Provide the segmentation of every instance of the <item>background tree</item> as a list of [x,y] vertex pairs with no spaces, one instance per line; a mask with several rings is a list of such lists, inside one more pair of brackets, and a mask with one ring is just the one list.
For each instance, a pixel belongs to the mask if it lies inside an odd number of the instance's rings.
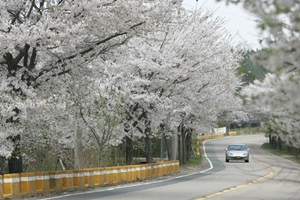
[[[300,119],[299,110],[299,79],[300,75],[299,58],[299,49],[300,45],[299,34],[299,0],[278,1],[274,0],[266,1],[252,1],[246,0],[242,1],[247,9],[257,15],[261,20],[258,25],[265,37],[263,41],[263,50],[252,56],[253,60],[259,65],[264,67],[270,73],[262,83],[257,82],[246,90],[250,93],[244,92],[248,97],[248,103],[253,107],[259,108],[267,114],[265,126],[271,133],[275,134],[288,144],[291,143],[294,147],[299,148],[299,123]],[[254,93],[254,89],[258,90]]]
[[240,64],[241,65],[238,70],[238,74],[242,76],[242,81],[244,86],[248,85],[252,83],[256,80],[260,80],[260,81],[264,80],[266,73],[267,75],[267,70],[261,66],[257,65],[250,57],[258,52],[252,51],[248,51],[243,54],[243,59]]
[[[138,119],[130,124],[141,130],[146,130],[148,125],[149,130],[152,130],[152,137],[156,137],[161,136],[155,130],[161,131],[159,127],[163,126],[171,138],[173,133],[181,137],[178,147],[184,146],[184,151],[180,155],[188,155],[190,146],[191,130],[200,130],[203,126],[210,127],[219,112],[228,109],[233,109],[237,106],[234,95],[235,89],[239,86],[240,80],[236,74],[239,58],[239,49],[234,51],[230,43],[230,38],[222,37],[222,21],[213,19],[211,14],[200,11],[194,14],[182,11],[180,14],[173,18],[172,23],[165,24],[154,31],[146,37],[135,38],[129,42],[129,51],[117,56],[120,61],[124,63],[123,57],[131,58],[126,61],[127,68],[125,70],[128,75],[124,76],[132,78],[132,86],[130,97],[133,98],[133,103],[129,107],[132,111],[136,111],[137,116],[130,115],[129,119]],[[139,131],[131,131],[135,134],[145,132]],[[137,137],[147,137],[145,134]],[[172,124],[163,124],[168,121]],[[181,158],[186,161],[189,158]]]

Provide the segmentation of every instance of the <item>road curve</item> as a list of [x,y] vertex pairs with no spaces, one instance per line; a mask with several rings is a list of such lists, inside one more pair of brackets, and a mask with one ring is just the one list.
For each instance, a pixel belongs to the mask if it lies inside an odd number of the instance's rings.
[[[260,172],[265,171],[260,177],[253,177],[253,179],[226,189],[220,190],[200,198],[196,198],[199,200],[201,199],[220,200],[229,200],[235,199],[238,197],[249,200],[300,200],[300,164],[272,155],[259,148],[261,143],[266,142],[266,139],[262,139],[255,136],[245,136],[247,137],[240,136],[242,137],[236,137],[235,140],[231,140],[231,142],[245,143],[251,150],[251,157],[250,161],[257,166],[261,165],[260,166],[265,169]],[[240,173],[241,171],[237,169],[238,167],[234,163],[228,163],[225,171],[229,171],[233,166],[230,164],[234,164],[233,168]],[[243,171],[248,174],[253,172],[254,168],[249,171]],[[213,143],[216,144],[221,142],[219,141]],[[236,178],[238,173],[234,173]],[[243,176],[241,173],[241,177]]]
[[[80,200],[84,199],[89,200],[96,200],[100,199],[111,200],[116,200],[120,199],[125,200],[151,200],[155,199],[160,200],[165,200],[169,199],[176,200],[183,200],[187,199],[198,200],[206,199],[217,200],[230,200],[238,198],[247,199],[282,200],[286,199],[291,200],[296,200],[300,199],[300,165],[272,155],[267,153],[261,149],[261,144],[267,141],[263,135],[247,135],[243,136],[238,136],[209,140],[203,144],[202,155],[208,157],[203,161],[203,170],[192,174],[169,179],[151,182],[145,182],[109,188],[97,189],[89,192],[69,194],[50,198],[44,198],[44,200],[56,199],[63,200]],[[229,143],[245,143],[251,150],[250,159],[249,163],[238,161],[225,162],[225,155],[224,150]]]

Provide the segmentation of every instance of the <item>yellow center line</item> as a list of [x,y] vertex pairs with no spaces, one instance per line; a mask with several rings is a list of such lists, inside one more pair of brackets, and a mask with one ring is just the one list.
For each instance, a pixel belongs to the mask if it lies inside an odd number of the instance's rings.
[[228,188],[221,191],[216,192],[206,196],[195,199],[196,200],[205,200],[216,196],[221,195],[228,192],[248,186],[262,181],[265,179],[272,177],[275,173],[273,169],[270,167],[254,159],[253,158],[254,162],[255,162],[264,167],[268,169],[269,171],[269,173],[268,174],[263,176],[250,181],[246,183]]

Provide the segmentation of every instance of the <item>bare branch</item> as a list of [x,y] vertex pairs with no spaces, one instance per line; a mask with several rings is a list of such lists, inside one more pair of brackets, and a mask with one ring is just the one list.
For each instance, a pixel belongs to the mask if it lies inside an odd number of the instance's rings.
[[26,16],[28,18],[30,15],[33,9],[35,2],[35,0],[32,0],[32,3]]
[[209,85],[210,82],[205,83],[201,88],[198,88],[200,89],[196,92],[200,93],[201,91],[202,90]]
[[83,112],[82,113],[82,108],[78,109],[80,110],[80,115],[84,122],[91,131],[97,141],[98,145],[101,146],[101,140],[100,142],[99,138],[97,134],[97,131],[91,126],[90,125],[85,118]]

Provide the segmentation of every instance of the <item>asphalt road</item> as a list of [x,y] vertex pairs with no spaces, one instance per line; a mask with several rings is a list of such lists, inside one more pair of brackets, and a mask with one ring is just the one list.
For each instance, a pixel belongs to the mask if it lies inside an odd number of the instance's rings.
[[[205,142],[202,148],[202,154],[207,157],[204,161],[202,171],[197,172],[192,174],[159,181],[139,183],[110,188],[100,189],[84,193],[76,194],[70,194],[49,198],[46,199],[73,200],[96,200],[100,199],[111,200],[116,200],[120,199],[125,200],[187,200],[200,200],[204,199],[219,200],[243,199],[248,200],[296,200],[300,199],[300,165],[267,153],[261,149],[261,144],[267,141],[264,135],[247,135],[243,136],[227,137],[219,139],[209,140]],[[231,161],[226,164],[224,149],[231,143],[245,143],[251,150],[249,164],[242,161]]]

